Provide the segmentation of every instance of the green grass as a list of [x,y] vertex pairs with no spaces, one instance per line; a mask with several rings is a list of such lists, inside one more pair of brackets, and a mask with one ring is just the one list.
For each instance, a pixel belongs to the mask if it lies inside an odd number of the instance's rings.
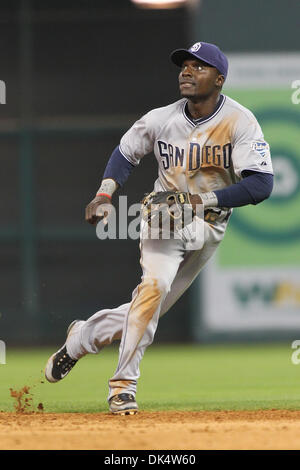
[[[222,346],[218,345],[160,346],[154,345],[148,349],[141,364],[141,377],[139,381],[137,398],[140,408],[147,410],[232,410],[277,409],[300,409],[300,365],[294,365],[291,361],[292,350],[290,343],[276,345],[250,345]],[[43,369],[48,357],[53,351],[47,349],[35,350],[7,350],[6,365],[0,365],[0,411],[14,411],[14,401],[10,396],[9,388],[20,389],[26,385],[31,387],[34,408],[42,401],[46,412],[107,412],[107,384],[117,365],[118,351],[116,347],[109,347],[99,354],[86,356],[77,364],[71,374],[59,383],[50,384],[44,379]]]

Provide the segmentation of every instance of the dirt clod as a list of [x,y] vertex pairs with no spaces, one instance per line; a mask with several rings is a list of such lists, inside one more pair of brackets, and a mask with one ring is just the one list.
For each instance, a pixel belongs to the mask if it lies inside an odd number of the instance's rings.
[[10,396],[15,399],[14,404],[15,411],[18,413],[24,413],[28,412],[32,404],[32,397],[30,391],[30,387],[28,386],[24,386],[23,388],[19,390],[15,390],[11,388],[9,389],[10,391]]

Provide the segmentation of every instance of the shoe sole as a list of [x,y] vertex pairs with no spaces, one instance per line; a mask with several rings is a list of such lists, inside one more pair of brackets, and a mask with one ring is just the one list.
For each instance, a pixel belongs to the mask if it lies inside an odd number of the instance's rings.
[[115,411],[111,411],[112,414],[117,415],[134,415],[138,413],[138,410],[137,409],[134,409],[130,410],[125,410]]
[[[53,383],[55,383],[63,379],[65,377],[61,377],[63,378],[58,380],[56,379],[54,379],[51,373],[52,370],[53,360],[56,355],[65,345],[65,344],[48,359],[45,369],[45,376],[48,382]],[[69,326],[67,330],[67,336],[66,341],[73,327],[79,320],[74,320]]]

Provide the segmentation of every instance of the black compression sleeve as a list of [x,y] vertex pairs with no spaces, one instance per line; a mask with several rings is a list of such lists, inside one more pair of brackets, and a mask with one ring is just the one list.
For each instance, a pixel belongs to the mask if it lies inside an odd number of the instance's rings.
[[255,172],[248,170],[250,171],[243,172],[244,179],[237,183],[223,189],[214,191],[217,197],[219,207],[239,207],[250,204],[258,204],[269,197],[273,188],[273,174]]

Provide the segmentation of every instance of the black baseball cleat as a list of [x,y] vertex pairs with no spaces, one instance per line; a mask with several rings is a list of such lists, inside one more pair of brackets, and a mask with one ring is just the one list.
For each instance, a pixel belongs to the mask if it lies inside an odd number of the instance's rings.
[[114,396],[109,399],[109,406],[110,410],[113,414],[124,415],[133,415],[137,413],[138,411],[138,406],[135,400],[135,397],[131,394],[126,393],[122,393]]
[[[79,360],[72,359],[67,352],[66,343],[61,348],[49,358],[45,368],[45,376],[48,381],[52,383],[58,382],[66,376],[72,369]],[[69,326],[67,330],[67,338],[75,324],[79,321],[75,319]]]

